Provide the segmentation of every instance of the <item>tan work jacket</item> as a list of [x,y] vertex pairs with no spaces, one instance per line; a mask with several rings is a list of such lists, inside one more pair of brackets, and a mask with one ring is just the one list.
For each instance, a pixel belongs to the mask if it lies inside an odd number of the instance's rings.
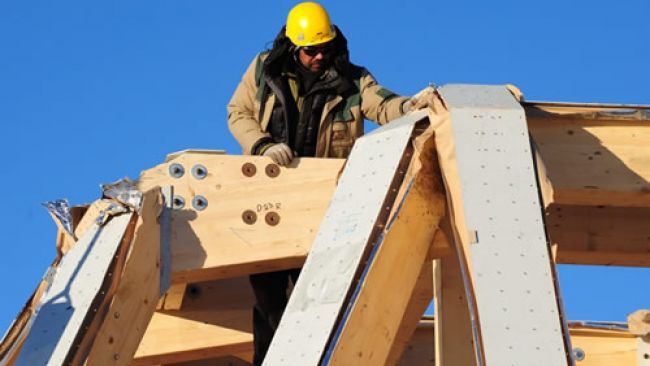
[[[380,85],[366,69],[362,67],[359,80],[354,80],[359,89],[359,93],[345,98],[338,96],[325,104],[321,117],[315,156],[345,158],[350,152],[355,140],[363,134],[364,130],[363,123],[365,118],[380,124],[384,124],[403,115],[402,104],[410,98],[397,96]],[[258,95],[259,79],[262,72],[263,61],[267,54],[262,53],[256,56],[244,74],[227,107],[229,129],[242,148],[244,154],[250,154],[253,147],[260,139],[271,136],[267,130],[276,97],[272,92],[265,100]],[[263,116],[259,116],[262,103],[264,103]]]

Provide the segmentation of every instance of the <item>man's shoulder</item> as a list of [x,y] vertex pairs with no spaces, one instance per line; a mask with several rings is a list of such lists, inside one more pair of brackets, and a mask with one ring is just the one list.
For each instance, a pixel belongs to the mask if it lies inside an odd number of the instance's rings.
[[269,55],[270,54],[270,50],[266,50],[259,52],[256,56],[256,58],[261,59],[262,61],[266,59]]
[[360,79],[370,74],[368,70],[363,66],[350,63],[350,74],[352,78],[356,79]]
[[258,53],[252,58],[252,63],[255,64],[259,64],[263,63],[266,58],[268,58],[270,51],[262,51]]

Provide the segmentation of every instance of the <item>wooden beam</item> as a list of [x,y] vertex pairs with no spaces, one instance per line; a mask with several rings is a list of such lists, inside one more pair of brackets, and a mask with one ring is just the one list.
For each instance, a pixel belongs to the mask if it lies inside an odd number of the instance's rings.
[[162,297],[157,310],[177,310],[181,309],[184,296],[187,288],[187,284],[183,283],[181,284],[177,284],[170,286],[169,290]]
[[[232,156],[190,152],[181,154],[158,166],[143,172],[138,183],[142,191],[154,186],[173,185],[175,197],[184,199],[184,207],[175,209],[172,214],[172,283],[183,283],[238,276],[251,273],[271,271],[301,266],[315,236],[336,184],[338,174],[344,163],[344,159],[328,159],[298,158],[289,167],[278,167],[268,157],[245,156]],[[203,211],[192,208],[192,200],[199,195],[207,199],[207,206]],[[192,169],[200,166],[207,172],[203,179],[195,179]],[[174,178],[170,170],[183,170],[182,177]]]
[[408,345],[421,319],[433,297],[433,266],[431,261],[427,260],[421,270],[409,302],[400,322],[400,327],[398,329],[385,365],[396,365],[401,358],[404,352],[408,349]]
[[247,277],[240,277],[192,284],[188,285],[187,293],[181,310],[159,311],[154,314],[134,358],[133,365],[150,365],[176,363],[252,352],[252,311],[254,299]]
[[[458,257],[454,254],[435,260],[435,313],[437,320],[435,324],[435,366],[459,365],[470,366],[477,365],[476,351],[473,342],[472,327],[469,308]],[[433,339],[431,339],[430,347],[433,347]]]
[[[579,348],[584,354],[584,359],[576,362],[576,366],[634,366],[639,365],[636,360],[638,348],[637,343],[638,338],[628,332],[621,330],[615,330],[588,328],[570,323],[569,330],[574,351]],[[432,358],[433,350],[431,346],[434,342],[434,334],[433,329],[437,320],[423,319],[418,326],[399,364],[401,366],[422,366],[435,364]],[[466,359],[459,354],[460,358],[450,359],[440,364],[445,366],[468,365],[461,360]]]
[[650,144],[650,120],[636,119],[622,120],[611,117],[607,118],[595,113],[580,114],[580,108],[575,108],[575,114],[570,114],[572,108],[568,108],[562,113],[549,113],[532,106],[527,109],[528,128],[546,166],[548,176],[553,186],[554,195],[553,201],[559,204],[596,206],[601,205],[628,207],[650,207],[650,154],[647,148]]
[[212,358],[193,361],[183,362],[170,364],[166,364],[163,366],[251,366],[251,363],[239,357],[233,356],[226,356],[224,357]]
[[[384,365],[391,359],[394,363],[398,358],[390,354],[391,348],[402,341],[399,337],[400,328],[411,331],[416,327],[424,309],[417,307],[409,310],[409,303],[420,277],[423,272],[431,279],[430,264],[426,259],[440,222],[445,213],[444,187],[440,177],[431,130],[417,138],[422,143],[418,152],[413,154],[411,166],[403,185],[412,184],[402,203],[395,205],[395,220],[383,235],[383,240],[377,243],[378,249],[366,274],[358,288],[358,297],[354,299],[349,313],[339,328],[341,332],[336,342],[328,365]],[[431,291],[426,301],[419,301],[420,305],[430,299]],[[414,311],[410,315],[407,310]]]
[[102,318],[96,314],[102,314],[104,301],[113,291],[115,282],[110,280],[116,278],[111,276],[120,266],[121,260],[130,240],[134,222],[134,213],[122,211],[103,226],[93,225],[69,251],[58,267],[50,286],[39,301],[38,310],[32,317],[33,324],[23,346],[29,352],[21,352],[16,360],[16,364],[70,363],[80,359],[80,355],[84,354],[87,345],[95,336],[94,330]]
[[625,331],[618,330],[594,329],[575,327],[570,328],[571,341],[574,352],[579,349],[584,355],[584,359],[576,364],[583,366],[636,365],[637,354],[637,340],[635,336]]
[[650,267],[650,208],[636,207],[582,206],[574,206],[551,204],[546,210],[546,226],[552,244],[557,245],[557,263],[578,264],[630,266]]
[[568,334],[564,334],[562,311],[556,297],[557,290],[554,280],[554,265],[547,246],[531,149],[525,117],[520,105],[505,88],[494,86],[447,85],[439,90],[449,110],[450,119],[436,130],[436,142],[446,186],[457,250],[472,321],[473,338],[480,364],[530,363],[541,357],[555,365],[567,365],[572,364],[567,356]]
[[[10,365],[15,361],[30,330],[30,319],[33,315],[44,293],[49,286],[47,275],[40,281],[31,297],[27,302],[7,332],[0,345],[0,360]],[[72,207],[70,211],[72,217],[75,234],[78,238],[82,237],[88,228],[91,227],[100,211],[107,208],[112,201],[106,200],[99,200],[88,206],[80,206]],[[76,242],[68,236],[61,233],[62,228],[58,227],[56,241],[57,255],[50,267],[50,275],[58,266],[61,259],[61,255],[67,253]]]
[[86,360],[87,365],[127,365],[131,362],[158,302],[160,287],[160,226],[158,222],[158,215],[162,209],[163,202],[159,187],[148,191],[143,194],[142,206],[139,212],[138,219],[123,270],[113,274],[117,279],[117,287],[105,317],[98,331]]
[[[336,363],[348,358],[337,356],[337,345],[349,345],[353,357],[348,364],[358,364],[359,358],[364,362],[375,353],[379,364],[385,359],[433,239],[437,222],[442,214],[444,202],[438,207],[435,200],[421,205],[415,197],[428,192],[427,188],[412,182],[418,177],[416,168],[422,146],[413,141],[420,124],[426,126],[426,115],[421,112],[406,116],[357,140],[299,279],[294,289],[265,360],[268,365]],[[377,338],[378,343],[369,347],[368,339],[377,335],[370,329],[363,331],[360,324],[381,328],[385,337]],[[405,239],[407,222],[419,229],[423,223],[431,223],[421,231],[411,230],[407,243],[399,243],[397,238]],[[386,315],[382,326],[367,321],[381,313]],[[432,178],[425,182],[431,191],[437,184]],[[396,291],[390,297],[381,292],[382,287]],[[434,169],[433,164],[422,163],[422,171]],[[371,303],[373,307],[364,312],[364,306]],[[396,285],[396,276],[404,280]],[[350,335],[350,342],[344,341]],[[374,184],[368,185],[369,178]]]
[[[435,321],[431,318],[423,318],[418,324],[397,364],[399,366],[432,366],[437,365],[435,361],[436,357],[434,347],[434,327]],[[461,365],[465,366],[465,364],[459,362],[454,365]],[[455,364],[446,364],[450,366]]]

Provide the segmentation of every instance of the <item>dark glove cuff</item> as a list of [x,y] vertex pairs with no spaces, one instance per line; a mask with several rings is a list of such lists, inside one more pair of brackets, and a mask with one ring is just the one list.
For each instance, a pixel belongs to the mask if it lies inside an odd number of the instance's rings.
[[263,137],[256,142],[251,149],[251,155],[259,155],[263,154],[264,150],[270,145],[275,144],[275,141],[270,137]]

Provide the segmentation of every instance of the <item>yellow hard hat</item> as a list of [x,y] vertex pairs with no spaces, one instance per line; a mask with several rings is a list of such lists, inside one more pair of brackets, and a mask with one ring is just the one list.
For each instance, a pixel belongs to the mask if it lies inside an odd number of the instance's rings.
[[336,33],[330,21],[329,15],[326,11],[320,4],[313,2],[303,2],[292,8],[288,14],[285,33],[294,45],[302,47],[316,45],[328,42],[335,38]]

